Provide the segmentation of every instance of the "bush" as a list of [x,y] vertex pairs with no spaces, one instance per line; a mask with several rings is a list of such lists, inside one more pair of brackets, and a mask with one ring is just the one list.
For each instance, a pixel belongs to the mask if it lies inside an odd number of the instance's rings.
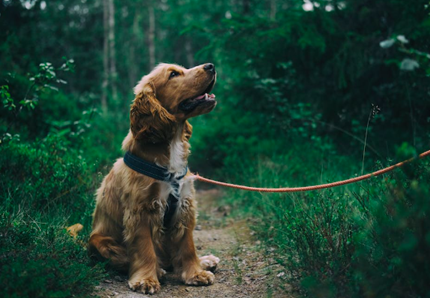
[[430,297],[430,268],[428,260],[430,260],[430,206],[428,200],[430,196],[430,173],[428,160],[414,165],[410,165],[391,179],[384,183],[388,187],[382,197],[371,195],[367,200],[367,206],[363,218],[356,221],[358,232],[354,237],[355,251],[352,262],[351,276],[360,288],[361,297]]
[[[4,109],[0,112],[8,116],[2,121],[5,132],[1,138],[0,147],[0,236],[0,283],[4,297],[86,297],[91,295],[94,290],[94,285],[105,275],[102,264],[95,265],[90,262],[85,248],[91,226],[91,215],[95,204],[94,194],[103,176],[96,173],[104,156],[97,155],[87,156],[86,147],[98,140],[84,138],[93,120],[97,115],[93,109],[83,112],[76,102],[61,92],[53,92],[48,83],[45,76],[51,75],[53,70],[48,63],[43,63],[39,74],[34,76],[36,92],[29,92],[31,100],[18,100],[20,87],[10,90],[8,85],[2,87],[2,97]],[[84,224],[84,229],[75,241],[64,228],[76,223]],[[11,85],[25,85],[25,81],[13,81]],[[70,119],[63,118],[67,111]]]
[[17,214],[9,214],[3,210],[0,226],[1,235],[0,242],[0,265],[2,269],[0,273],[0,283],[4,297],[89,297],[93,288],[104,275],[102,265],[90,266],[87,253],[80,243],[73,240],[66,232],[64,228],[64,219],[59,216],[57,217],[38,215],[27,210]]
[[[264,194],[244,192],[232,193],[227,196],[227,202],[235,206],[234,210],[245,210],[245,215],[255,217],[253,228],[258,234],[258,239],[264,239],[263,248],[267,254],[272,254],[288,274],[282,277],[304,295],[314,297],[426,297],[430,294],[427,282],[430,276],[428,264],[430,237],[428,209],[430,174],[428,161],[420,161],[389,174],[359,183],[327,190],[287,194]],[[265,187],[310,185],[340,180],[359,172],[359,168],[353,168],[350,159],[340,158],[333,172],[333,165],[328,166],[323,159],[319,169],[315,167],[315,162],[321,157],[313,148],[294,146],[296,154],[290,154],[273,158],[269,161],[260,158],[259,163],[248,165],[241,176],[236,176],[235,182],[250,185],[261,185]],[[376,165],[375,170],[379,169],[382,165]]]
[[[84,246],[91,224],[91,214],[94,203],[93,193],[96,179],[92,178],[92,168],[75,150],[68,148],[67,143],[63,138],[56,136],[49,136],[43,140],[32,143],[7,142],[0,146],[0,170],[2,174],[0,179],[1,191],[0,260],[1,274],[0,279],[5,297],[64,297],[73,295],[83,297],[90,293],[93,287],[103,275],[100,265],[93,267],[90,263]],[[65,227],[78,222],[83,223],[86,228],[79,241],[75,241],[65,232]]]

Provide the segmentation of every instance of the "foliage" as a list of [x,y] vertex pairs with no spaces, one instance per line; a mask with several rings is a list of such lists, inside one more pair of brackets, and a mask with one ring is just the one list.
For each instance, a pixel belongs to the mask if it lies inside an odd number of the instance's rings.
[[98,280],[104,276],[101,266],[89,267],[86,250],[66,233],[62,222],[54,223],[61,218],[55,218],[53,223],[52,218],[30,216],[27,210],[15,215],[9,214],[3,206],[0,228],[2,233],[0,255],[0,265],[2,269],[0,274],[3,297],[68,297],[72,296],[89,297],[89,291]]
[[[0,259],[2,287],[5,297],[62,297],[76,295],[81,297],[86,296],[91,288],[103,275],[100,267],[94,267],[89,262],[86,251],[82,244],[88,234],[91,223],[91,206],[93,206],[93,183],[98,179],[91,178],[93,170],[79,155],[77,151],[69,148],[62,136],[49,136],[45,139],[30,143],[22,143],[15,140],[8,141],[0,147],[1,191],[1,216]],[[77,222],[83,223],[87,229],[81,240],[75,241],[66,233],[65,227]]]
[[[429,292],[427,281],[430,276],[427,259],[429,248],[428,201],[430,177],[428,161],[409,165],[400,171],[354,185],[321,191],[295,194],[264,194],[244,192],[228,194],[224,202],[234,206],[236,211],[233,216],[253,215],[253,227],[262,241],[262,249],[271,254],[285,268],[275,273],[288,272],[279,276],[292,285],[301,294],[312,297],[427,297]],[[306,153],[274,157],[269,161],[262,160],[257,168],[247,167],[245,173],[237,182],[268,187],[276,185],[286,186],[311,185],[318,181],[318,176],[331,177],[328,182],[344,179],[360,169],[352,167],[349,158],[340,159],[336,165],[346,170],[343,174],[333,172],[324,160],[320,169],[314,168],[315,160],[309,160],[305,155],[317,154],[313,149],[295,147],[295,152]],[[281,164],[287,159],[291,165],[302,164],[300,171]],[[376,164],[375,169],[380,168],[382,164]]]
[[[215,51],[215,57],[222,66],[220,73],[224,86],[218,86],[216,91],[221,103],[214,116],[208,120],[211,131],[202,136],[205,149],[224,152],[217,141],[220,138],[227,141],[226,147],[234,148],[240,138],[249,139],[251,147],[259,152],[257,142],[267,139],[284,139],[295,130],[302,130],[305,135],[316,137],[327,134],[336,139],[342,154],[359,144],[344,131],[349,132],[363,141],[366,129],[369,134],[369,143],[378,155],[394,154],[393,148],[403,142],[408,142],[419,148],[424,148],[428,142],[427,133],[429,128],[428,113],[428,54],[430,50],[425,40],[430,33],[429,12],[422,9],[429,1],[419,1],[411,5],[403,1],[375,1],[371,3],[356,0],[345,2],[345,7],[325,12],[323,3],[312,12],[303,12],[300,6],[293,6],[280,12],[276,19],[272,19],[267,16],[245,16],[235,15],[230,19],[224,19],[217,31],[213,33],[210,51]],[[381,110],[367,128],[366,122],[373,105]],[[396,44],[390,48],[381,48],[379,44],[388,37]],[[272,151],[284,148],[285,142],[279,141]],[[231,122],[226,125],[219,121],[219,116]],[[231,131],[231,126],[241,126],[235,131]],[[218,165],[224,161],[212,158]],[[385,16],[383,21],[376,21],[379,16]],[[231,151],[244,152],[238,148]],[[416,62],[423,66],[417,69]],[[208,52],[203,56],[212,57]],[[250,141],[258,136],[258,141]]]
[[[191,170],[232,182],[260,186],[306,185],[338,180],[375,169],[413,156],[430,146],[429,94],[430,24],[428,0],[407,1],[397,0],[295,1],[257,0],[204,2],[195,0],[172,1],[100,0],[4,1],[0,3],[0,134],[0,219],[0,279],[6,296],[48,297],[89,295],[103,274],[99,267],[89,263],[81,243],[86,241],[90,229],[95,190],[115,159],[121,156],[120,143],[127,132],[129,104],[133,98],[132,86],[158,62],[174,62],[188,67],[207,62],[215,63],[218,75],[215,90],[219,106],[211,113],[191,120],[193,127]],[[253,227],[263,241],[261,249],[285,267],[288,279],[301,294],[314,297],[428,297],[428,187],[429,183],[428,162],[420,162],[380,178],[338,189],[304,194],[257,194],[229,192],[225,202],[236,207],[237,215],[254,217]],[[77,242],[69,238],[63,228],[79,221],[85,228]]]
[[[16,127],[20,127],[19,134],[4,133],[0,147],[0,203],[0,251],[1,283],[5,297],[64,297],[73,296],[86,297],[90,295],[94,286],[104,275],[102,266],[90,264],[85,247],[91,223],[91,215],[94,204],[93,193],[101,177],[96,174],[97,164],[93,162],[88,163],[80,147],[91,145],[83,136],[90,125],[92,112],[84,111],[79,120],[58,122],[46,119],[50,125],[48,134],[43,137],[41,132],[31,138],[27,134],[33,131],[28,126],[36,116],[35,112],[43,113],[46,108],[59,112],[69,99],[49,84],[55,81],[66,84],[58,78],[51,63],[41,63],[39,72],[28,80],[30,85],[25,96],[30,95],[34,98],[47,100],[60,99],[55,105],[44,107],[47,103],[43,100],[38,104],[38,100],[22,100],[15,105],[13,98],[19,98],[19,93],[5,85],[1,88],[5,112],[10,117],[6,118],[7,128],[17,132]],[[65,228],[77,222],[83,223],[86,228],[78,240],[74,240],[66,233]],[[71,61],[66,61],[60,70],[69,70]],[[15,80],[8,80],[12,86],[17,86]],[[10,125],[24,122],[26,125]],[[24,119],[21,113],[27,112]],[[72,105],[70,110],[77,109]],[[26,138],[21,138],[22,133]]]
[[430,249],[429,213],[428,199],[430,194],[428,186],[430,182],[429,162],[424,162],[406,167],[396,180],[392,180],[387,183],[387,187],[382,197],[376,196],[372,193],[368,198],[361,198],[367,200],[366,215],[363,219],[357,219],[357,224],[360,232],[355,235],[356,250],[353,257],[352,264],[354,269],[353,278],[356,283],[361,286],[361,295],[368,297],[378,296],[383,297],[428,297],[430,293],[430,288],[427,281],[430,276],[430,272],[427,261]]

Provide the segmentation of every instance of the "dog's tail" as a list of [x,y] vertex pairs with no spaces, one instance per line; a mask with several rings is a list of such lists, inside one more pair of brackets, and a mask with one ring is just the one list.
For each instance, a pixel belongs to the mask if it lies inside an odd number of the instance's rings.
[[[97,233],[91,235],[88,245],[79,240],[78,241],[79,244],[84,247],[87,247],[90,257],[99,259],[103,260],[110,260],[109,264],[119,271],[128,271],[129,266],[129,262],[127,254],[125,247],[119,244],[111,237],[102,235]],[[83,224],[77,223],[65,229],[75,239],[83,228]]]
[[67,228],[66,229],[69,234],[74,238],[76,238],[79,232],[83,229],[83,225],[79,223],[78,223],[76,224],[75,224]]

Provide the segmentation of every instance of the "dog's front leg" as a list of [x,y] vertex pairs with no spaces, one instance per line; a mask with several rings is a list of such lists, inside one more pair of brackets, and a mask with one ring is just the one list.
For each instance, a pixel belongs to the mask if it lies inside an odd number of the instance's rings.
[[194,243],[192,234],[193,228],[188,227],[184,229],[183,237],[176,241],[173,246],[178,248],[175,255],[173,259],[173,265],[180,274],[182,279],[186,284],[191,285],[210,285],[214,283],[215,277],[213,273],[202,269],[199,258],[197,256]]
[[128,244],[128,253],[130,260],[129,285],[132,290],[140,290],[146,294],[155,294],[160,288],[160,284],[157,277],[157,272],[158,268],[157,257],[154,249],[149,220],[146,219],[141,221],[138,225],[134,226],[132,232],[126,229],[125,234],[130,236]]

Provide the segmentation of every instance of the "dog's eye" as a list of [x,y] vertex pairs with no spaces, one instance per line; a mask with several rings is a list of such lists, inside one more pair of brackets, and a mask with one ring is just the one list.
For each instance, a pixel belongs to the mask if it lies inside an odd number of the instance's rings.
[[173,79],[172,78],[177,76],[180,74],[178,72],[174,71],[173,70],[170,74],[169,79]]

